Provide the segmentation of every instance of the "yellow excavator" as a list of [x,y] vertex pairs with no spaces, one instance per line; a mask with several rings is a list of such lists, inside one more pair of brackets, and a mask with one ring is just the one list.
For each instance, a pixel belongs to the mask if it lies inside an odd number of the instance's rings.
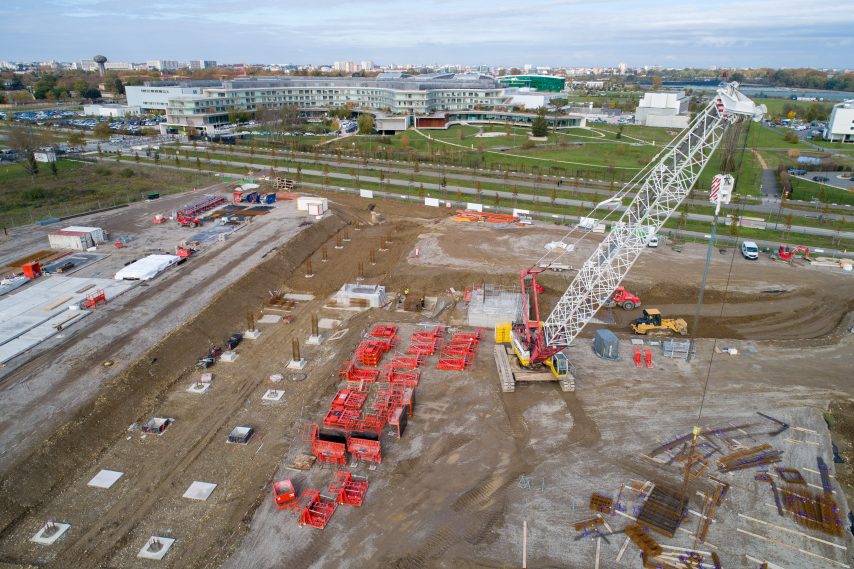
[[631,325],[634,332],[640,335],[677,333],[683,335],[688,334],[687,322],[683,319],[669,319],[663,318],[659,309],[644,309],[642,317],[635,320]]

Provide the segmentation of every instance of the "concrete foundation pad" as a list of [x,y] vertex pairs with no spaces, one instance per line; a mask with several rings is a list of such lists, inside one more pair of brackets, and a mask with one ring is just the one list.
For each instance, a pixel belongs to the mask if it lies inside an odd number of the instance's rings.
[[311,335],[307,338],[306,343],[308,345],[319,345],[321,344],[323,340],[323,336],[321,335]]
[[261,334],[260,330],[255,329],[253,330],[246,330],[243,334],[243,338],[246,339],[256,340]]
[[193,481],[185,492],[182,497],[189,499],[205,501],[209,498],[212,493],[217,486],[217,484],[198,481]]
[[307,362],[304,358],[299,360],[292,360],[288,363],[287,368],[294,370],[301,370],[305,368],[307,364]]
[[226,351],[220,356],[220,361],[225,362],[234,362],[239,356],[238,352],[230,351]]
[[341,324],[341,320],[326,318],[320,318],[318,321],[318,328],[323,329],[329,330],[337,328]]
[[286,293],[283,298],[287,300],[300,301],[307,301],[314,300],[315,296],[313,294],[303,293]]
[[190,393],[201,394],[205,393],[210,387],[211,383],[204,383],[198,382],[200,383],[194,383],[189,386],[186,391]]
[[87,486],[106,489],[111,487],[123,476],[123,472],[103,469],[87,483]]
[[282,390],[275,390],[271,389],[266,391],[264,395],[262,396],[262,400],[275,402],[280,401],[283,397],[285,392]]
[[50,545],[57,541],[62,535],[70,529],[71,525],[66,523],[54,522],[48,522],[35,534],[30,539],[30,541],[44,545]]
[[281,315],[269,314],[265,314],[256,322],[262,324],[274,324],[279,323],[282,319]]
[[175,539],[163,537],[153,536],[147,540],[146,544],[142,547],[137,556],[139,558],[155,560],[162,560],[175,541]]

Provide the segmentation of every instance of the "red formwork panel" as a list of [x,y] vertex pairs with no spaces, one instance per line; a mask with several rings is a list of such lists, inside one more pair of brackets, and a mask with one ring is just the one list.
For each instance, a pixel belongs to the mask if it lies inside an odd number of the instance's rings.
[[467,361],[465,357],[453,356],[440,356],[436,369],[448,371],[460,371],[464,370],[467,364]]
[[420,380],[420,371],[416,370],[401,371],[393,370],[386,376],[390,383],[396,383],[403,384],[410,387],[414,387],[417,386]]
[[335,497],[338,504],[345,505],[349,505],[357,507],[362,505],[368,488],[368,481],[366,477],[358,476],[346,471],[336,471],[335,478],[328,488],[328,494]]
[[319,431],[315,430],[314,438],[311,442],[311,452],[316,458],[318,462],[343,465],[347,464],[346,447],[346,436]]
[[[371,433],[360,433],[356,434],[351,434],[347,439],[347,451],[355,458],[359,460],[364,460],[378,464],[382,462],[381,445],[378,436]],[[371,437],[376,436],[376,438]]]
[[386,367],[390,369],[399,370],[407,370],[419,368],[424,364],[424,357],[419,355],[396,355]]
[[369,335],[376,338],[393,338],[396,334],[398,329],[397,326],[391,325],[378,325],[373,327]]
[[299,525],[304,525],[319,529],[324,529],[328,523],[337,508],[338,504],[337,499],[323,496],[316,490],[306,489],[300,497],[298,507],[300,511],[298,521]]
[[353,428],[360,417],[360,410],[350,409],[342,407],[334,407],[329,410],[324,418],[323,423],[324,427],[346,431]]
[[353,430],[361,432],[369,432],[378,435],[380,435],[388,420],[388,409],[376,409],[376,408],[364,414],[366,415],[354,425]]
[[373,339],[364,341],[360,343],[356,350],[356,359],[364,365],[374,367],[378,366],[384,354],[390,351],[394,344],[393,338],[387,338],[385,339]]
[[349,382],[360,383],[368,383],[376,381],[380,375],[380,371],[372,369],[362,369],[357,367],[355,361],[348,360],[344,362],[344,366],[339,373],[339,376]]

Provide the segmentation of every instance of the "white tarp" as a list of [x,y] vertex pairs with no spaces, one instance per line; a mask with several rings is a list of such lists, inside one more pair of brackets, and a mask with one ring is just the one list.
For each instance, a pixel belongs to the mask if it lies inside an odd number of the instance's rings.
[[598,221],[594,218],[584,217],[580,217],[578,226],[582,228],[591,229],[595,227]]
[[139,260],[125,267],[115,274],[115,280],[150,280],[167,268],[177,263],[181,258],[174,255],[150,255]]
[[483,210],[483,205],[478,203],[473,203],[469,202],[466,209],[469,210],[473,211],[482,212]]
[[438,207],[440,206],[440,202],[437,198],[433,198],[425,197],[424,200],[424,205],[427,206]]
[[554,241],[546,244],[545,248],[548,252],[556,249],[565,251],[570,252],[574,250],[574,245],[565,243],[561,241]]
[[374,196],[373,191],[371,190],[360,189],[359,192],[360,197],[372,199]]

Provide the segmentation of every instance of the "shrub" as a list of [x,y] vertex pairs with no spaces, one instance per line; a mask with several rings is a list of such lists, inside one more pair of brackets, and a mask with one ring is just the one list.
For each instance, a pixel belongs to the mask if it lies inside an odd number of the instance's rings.
[[120,171],[120,176],[127,178],[133,177],[135,174],[133,170],[129,168],[125,168]]

